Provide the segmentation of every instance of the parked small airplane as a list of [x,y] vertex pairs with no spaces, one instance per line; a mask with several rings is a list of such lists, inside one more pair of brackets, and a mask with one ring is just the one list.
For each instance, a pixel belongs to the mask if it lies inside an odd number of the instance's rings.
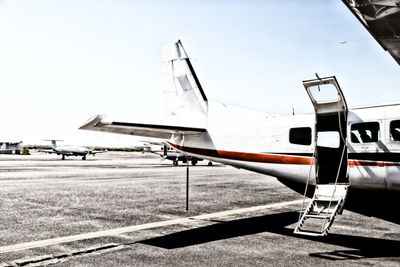
[[52,150],[40,149],[37,151],[52,154],[62,155],[61,159],[64,160],[66,156],[82,156],[82,160],[85,160],[87,155],[92,154],[94,157],[96,153],[103,153],[107,151],[93,151],[93,147],[92,149],[90,149],[80,146],[70,146],[72,145],[57,146],[57,141],[63,141],[61,140],[43,140],[46,141],[51,141],[52,145]]
[[[194,157],[198,157],[273,176],[286,185],[296,191],[312,198],[307,207],[303,207],[295,233],[316,236],[326,235],[336,216],[346,209],[370,216],[374,216],[396,223],[400,223],[397,206],[400,200],[400,103],[376,105],[349,109],[335,76],[303,81],[304,86],[315,109],[315,114],[280,116],[235,107],[208,101],[202,86],[180,41],[164,47],[163,60],[166,77],[166,87],[165,92],[167,124],[163,125],[110,121],[99,115],[86,122],[80,129],[161,138],[178,151]],[[344,0],[346,5],[382,46],[400,65],[400,11],[397,0],[378,1]]]
[[[166,142],[162,141],[158,142],[152,141],[146,141],[143,146],[140,147],[146,152],[148,152],[153,153],[159,155],[162,159],[166,160],[165,159],[173,161],[173,165],[176,166],[179,164],[179,161],[182,161],[182,163],[187,163],[188,159],[194,167],[199,161],[203,161],[203,159],[201,158],[194,157],[190,156],[186,156],[185,154],[179,152],[175,149],[167,144]],[[212,166],[212,161],[208,161],[208,166]]]

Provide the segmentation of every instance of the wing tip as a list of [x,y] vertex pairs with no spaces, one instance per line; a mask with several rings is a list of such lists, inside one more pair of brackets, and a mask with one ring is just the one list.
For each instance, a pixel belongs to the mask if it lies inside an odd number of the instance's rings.
[[93,127],[97,126],[104,120],[105,116],[100,114],[99,114],[92,117],[88,120],[81,126],[80,125],[79,129],[84,130],[89,130]]

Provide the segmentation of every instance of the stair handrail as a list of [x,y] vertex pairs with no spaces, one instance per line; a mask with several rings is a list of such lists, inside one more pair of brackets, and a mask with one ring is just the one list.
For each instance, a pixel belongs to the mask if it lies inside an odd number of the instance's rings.
[[[336,178],[335,177],[334,189],[331,196],[327,210],[327,214],[329,212],[333,198],[336,192],[336,188],[338,179],[343,161],[344,151],[345,153],[347,141],[345,137],[343,135],[343,130],[341,124],[341,116],[339,106],[340,108],[340,101],[338,101],[338,121],[340,133],[341,138],[343,142],[343,148],[340,163],[338,167]],[[324,227],[325,227],[327,219],[328,219],[327,216],[326,217],[324,220],[323,228]],[[337,205],[340,205],[339,201]]]
[[304,207],[305,200],[308,188],[309,182],[311,175],[312,167],[315,161],[315,147],[312,156],[312,158],[310,166],[309,174],[307,179],[306,182],[305,190],[304,192],[302,204],[299,215],[299,219],[298,221],[300,222],[302,215]]

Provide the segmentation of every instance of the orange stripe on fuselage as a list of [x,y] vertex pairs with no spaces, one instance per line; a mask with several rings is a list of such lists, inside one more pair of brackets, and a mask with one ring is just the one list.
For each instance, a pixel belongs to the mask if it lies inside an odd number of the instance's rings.
[[169,142],[167,143],[175,148],[185,152],[192,153],[205,156],[216,157],[226,159],[246,161],[267,163],[278,164],[310,165],[314,164],[311,157],[303,157],[283,155],[267,154],[240,152],[207,149],[181,146]]
[[[216,150],[200,148],[181,146],[168,142],[172,146],[176,148],[185,152],[206,156],[226,159],[235,160],[255,162],[277,164],[309,165],[314,164],[312,157],[296,156],[283,155],[271,154],[251,153],[245,152],[239,152],[220,150]],[[375,161],[348,160],[348,166],[352,167],[359,166],[377,166],[381,167],[396,166],[400,166],[400,163],[389,162]]]
[[386,162],[368,161],[348,160],[348,166],[352,167],[357,166],[377,166],[381,167],[396,166],[400,166],[400,163]]
[[299,157],[283,155],[267,154],[250,153],[242,152],[235,152],[229,151],[217,150],[217,152],[221,158],[225,158],[227,159],[247,161],[256,162],[270,163],[275,164],[285,164],[306,165],[310,165],[313,159],[309,157]]

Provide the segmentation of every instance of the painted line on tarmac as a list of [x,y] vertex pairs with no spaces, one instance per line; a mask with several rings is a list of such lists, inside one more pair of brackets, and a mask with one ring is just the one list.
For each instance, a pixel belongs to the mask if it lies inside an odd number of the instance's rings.
[[183,224],[192,222],[195,220],[205,220],[213,218],[227,216],[231,215],[257,211],[268,209],[272,209],[302,203],[303,199],[299,199],[297,200],[277,203],[232,210],[213,213],[189,217],[175,219],[164,221],[143,224],[107,230],[74,235],[49,239],[29,242],[0,247],[0,254],[36,248],[59,244],[64,243],[110,236],[113,236],[121,234],[161,227],[179,224]]

